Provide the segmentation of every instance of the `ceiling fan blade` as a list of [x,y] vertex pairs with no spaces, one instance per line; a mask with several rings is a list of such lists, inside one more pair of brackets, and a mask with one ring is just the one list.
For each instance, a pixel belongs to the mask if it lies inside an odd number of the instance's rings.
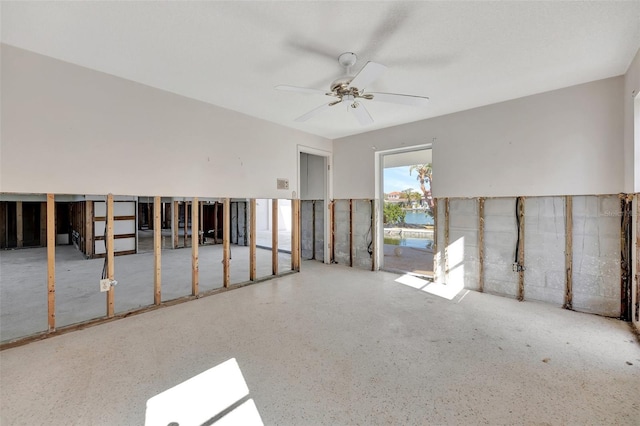
[[366,88],[369,84],[376,80],[387,68],[386,66],[373,62],[368,62],[361,70],[353,79],[350,84],[351,87],[355,87],[361,90]]
[[401,94],[385,93],[368,92],[369,95],[373,95],[372,101],[388,102],[407,105],[416,106],[426,106],[429,102],[429,98],[420,96],[408,95]]
[[326,91],[318,89],[309,88],[305,88],[293,86],[285,85],[279,85],[274,88],[277,90],[283,91],[287,91],[299,93],[312,94],[326,95],[327,93]]
[[353,112],[360,123],[360,124],[364,126],[367,125],[372,124],[374,121],[362,102],[358,102],[358,106],[355,108],[350,108]]
[[324,104],[316,108],[297,118],[293,121],[300,122],[304,122],[317,115],[324,111],[333,105],[337,104],[336,103],[333,103],[329,104]]

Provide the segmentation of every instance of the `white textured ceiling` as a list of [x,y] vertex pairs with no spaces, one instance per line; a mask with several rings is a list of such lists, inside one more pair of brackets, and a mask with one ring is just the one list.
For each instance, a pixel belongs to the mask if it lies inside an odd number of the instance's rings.
[[[239,2],[1,2],[2,42],[284,125],[331,139],[432,117],[572,85],[624,74],[640,44],[640,1],[609,2]],[[385,64],[390,69],[367,90],[430,96],[430,105],[424,108],[365,102],[376,123],[363,128],[342,104],[304,123],[295,123],[293,119],[331,99],[321,95],[303,95],[273,90],[274,86],[281,84],[327,89],[330,82],[342,73],[336,57],[345,50],[355,52],[359,58],[355,72],[369,60]]]

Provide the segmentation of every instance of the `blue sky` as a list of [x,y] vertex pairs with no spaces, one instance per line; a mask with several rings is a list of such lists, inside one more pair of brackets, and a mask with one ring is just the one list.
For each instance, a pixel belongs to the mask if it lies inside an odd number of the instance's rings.
[[409,171],[410,166],[401,166],[403,167],[384,168],[384,193],[388,193],[396,191],[400,192],[411,187],[416,191],[421,193],[419,181],[416,178],[416,174],[415,170],[410,176]]

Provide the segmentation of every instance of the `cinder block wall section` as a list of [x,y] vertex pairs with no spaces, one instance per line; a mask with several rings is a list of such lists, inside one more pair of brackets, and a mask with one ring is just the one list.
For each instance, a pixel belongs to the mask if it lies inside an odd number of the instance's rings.
[[506,198],[489,198],[485,200],[484,267],[484,291],[489,293],[517,297],[518,281],[518,276],[513,270],[517,241],[516,200],[515,196]]
[[[373,270],[374,261],[373,254],[373,239],[375,234],[373,208],[372,200],[357,199],[333,200],[332,245],[332,262],[368,270]],[[319,202],[316,206],[317,210]]]
[[621,244],[620,240],[621,218],[620,201],[617,195],[609,196],[573,196],[573,309],[610,316],[619,316],[621,295],[620,280],[620,260]]
[[478,207],[478,199],[451,199],[449,202],[449,238],[450,242],[449,251],[449,278],[450,282],[455,280],[458,285],[462,279],[463,287],[476,290],[479,288],[479,274],[478,231],[479,226]]
[[306,260],[313,259],[323,261],[324,257],[324,213],[324,200],[301,200],[301,257]]
[[[523,294],[524,300],[536,300],[563,306],[567,303],[573,310],[620,318],[623,304],[621,286],[621,203],[619,195],[564,196],[524,198],[524,227],[520,237],[524,239],[524,287]],[[480,232],[479,199],[437,199],[437,251],[434,260],[438,281],[456,285],[462,280],[465,288],[477,290],[482,280],[486,292],[511,297],[519,297],[519,273],[514,270],[518,233],[516,197],[484,198],[484,232]],[[636,301],[640,290],[636,276],[631,293]],[[571,203],[571,229],[567,227],[567,198]],[[484,254],[480,257],[480,244]],[[571,256],[566,258],[567,249]]]
[[565,197],[541,197],[537,198],[525,198],[525,236],[524,240],[526,269],[524,276],[525,292],[524,297],[529,300],[538,300],[561,306],[564,304],[565,286]]

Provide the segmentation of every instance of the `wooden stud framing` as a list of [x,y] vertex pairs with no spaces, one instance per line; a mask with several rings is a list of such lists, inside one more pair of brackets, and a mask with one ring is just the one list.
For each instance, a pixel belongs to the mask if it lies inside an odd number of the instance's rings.
[[92,257],[94,253],[94,223],[93,219],[94,215],[94,205],[93,201],[85,201],[85,213],[84,217],[85,225],[85,256]]
[[223,274],[223,287],[228,288],[230,284],[230,215],[230,199],[225,197],[223,205]]
[[485,227],[484,218],[484,211],[485,197],[479,197],[478,200],[479,206],[478,204],[479,212],[478,216],[479,218],[478,244],[479,260],[479,291],[482,292],[484,291],[484,225]]
[[572,196],[566,196],[565,199],[565,295],[563,308],[568,309],[572,309],[572,274],[573,258],[572,247],[573,225],[572,217],[573,215],[573,200]]
[[525,228],[524,219],[525,197],[519,197],[519,208],[517,213],[519,217],[519,227],[518,231],[519,235],[518,260],[518,265],[520,265],[518,273],[518,293],[517,298],[520,302],[524,300],[524,269],[525,255],[524,251],[525,245]]
[[[300,209],[301,201],[298,199],[291,200],[292,208],[292,212],[291,257],[291,269],[294,271],[300,271]],[[314,256],[315,254],[315,222],[314,225],[314,233],[313,237],[314,245]],[[315,206],[314,208],[314,215],[315,213]]]
[[[114,203],[112,194],[107,194],[107,203],[106,210],[107,208],[106,227],[107,237],[106,242],[107,270],[107,279],[114,280],[114,226],[113,228],[114,220]],[[112,318],[114,315],[114,304],[115,290],[114,286],[111,286],[107,293],[106,303],[107,307],[107,317]]]
[[199,242],[203,245],[204,245],[204,202],[200,202],[202,203],[199,203],[199,215],[200,221],[199,219],[198,238]]
[[329,240],[330,248],[329,246],[330,252],[330,262],[332,265],[335,261],[335,219],[334,221],[335,215],[335,200],[331,200],[329,203],[329,210],[330,232]]
[[178,248],[179,240],[179,201],[173,201],[172,206],[172,226],[171,228],[173,232],[173,247],[174,249]]
[[371,227],[372,249],[372,271],[377,271],[377,231],[376,233],[377,227],[377,216],[376,203],[375,199],[370,200],[371,207]]
[[250,212],[249,235],[250,263],[250,280],[255,281],[257,277],[256,249],[256,210],[257,206],[256,199],[250,199]]
[[635,238],[636,246],[636,269],[635,280],[636,286],[635,319],[636,322],[640,321],[640,194],[636,193],[636,234]]
[[449,271],[449,245],[450,243],[449,238],[450,216],[450,207],[449,198],[444,198],[445,205],[444,218],[445,222],[444,227],[444,263],[444,275],[445,283],[448,283]]
[[[199,234],[199,211],[200,211],[198,198],[194,197],[192,202],[191,215],[191,222],[192,236],[191,240],[192,256],[192,296],[199,296],[199,256],[198,252],[199,244],[199,239],[197,235]],[[195,231],[196,235],[193,235]]]
[[219,203],[216,201],[214,204],[214,244],[218,244],[218,225],[219,227],[218,219]]
[[272,275],[278,275],[278,200],[273,198],[272,203]]
[[184,208],[184,212],[183,217],[184,217],[183,230],[184,234],[183,239],[183,247],[188,247],[188,225],[189,219],[188,221],[189,215],[188,216],[189,206],[189,202],[185,201],[183,203]]
[[353,267],[354,263],[354,255],[353,232],[353,199],[349,199],[349,242],[350,254],[349,258],[350,266]]
[[621,252],[620,275],[621,297],[621,311],[620,318],[625,321],[632,321],[633,302],[632,289],[632,242],[633,238],[632,231],[632,202],[633,196],[629,194],[620,194],[621,216],[621,223],[620,244]]
[[154,199],[154,269],[154,304],[158,306],[161,302],[161,257],[162,239],[161,228],[162,230],[161,221],[162,210],[161,207],[161,196],[155,196]]
[[438,280],[439,269],[439,265],[437,261],[438,257],[438,212],[437,205],[438,207],[438,202],[437,198],[433,198],[433,217],[434,221],[433,228],[433,263],[434,281],[437,282]]
[[56,238],[55,217],[55,200],[53,194],[47,194],[46,213],[47,253],[47,277],[48,299],[48,331],[51,332],[55,331],[56,326],[55,307],[55,242]]
[[23,201],[16,201],[16,215],[17,247],[19,248],[23,247],[24,242],[23,229],[24,231],[23,218]]

